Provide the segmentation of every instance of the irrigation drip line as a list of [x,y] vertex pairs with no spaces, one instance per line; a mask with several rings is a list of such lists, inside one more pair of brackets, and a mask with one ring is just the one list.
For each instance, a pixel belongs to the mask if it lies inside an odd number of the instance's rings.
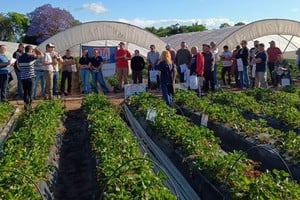
[[164,153],[152,140],[134,117],[130,110],[129,109],[125,103],[123,107],[125,114],[125,115],[133,130],[133,131],[137,138],[139,138],[141,144],[150,158],[161,165],[165,170],[166,175],[167,175],[171,181],[175,183],[176,191],[178,191],[178,198],[184,200],[195,200],[200,199],[200,198],[187,181],[170,160]]
[[29,182],[34,185],[34,186],[38,192],[42,200],[44,200],[45,199],[43,195],[43,193],[40,189],[39,187],[31,177],[24,173],[20,172],[16,170],[0,169],[0,172],[7,172],[16,173],[26,178],[28,181]]

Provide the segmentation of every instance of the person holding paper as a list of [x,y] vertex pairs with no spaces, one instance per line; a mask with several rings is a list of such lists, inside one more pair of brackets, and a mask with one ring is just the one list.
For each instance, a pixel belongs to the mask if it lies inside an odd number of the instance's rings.
[[284,59],[283,54],[278,54],[277,59],[275,62],[275,67],[272,73],[273,79],[273,86],[276,87],[277,87],[283,77],[286,77],[290,79],[290,76],[289,63],[287,59]]
[[192,58],[192,54],[191,53],[187,47],[186,43],[183,40],[181,43],[181,48],[177,51],[175,59],[175,63],[177,67],[178,72],[180,79],[180,83],[181,83],[185,82],[184,77],[185,73],[190,67],[191,62]]
[[[250,86],[248,71],[248,66],[249,50],[247,47],[247,42],[246,40],[242,40],[241,44],[241,48],[239,51],[236,56],[238,68],[240,79],[240,88],[242,89],[251,87]],[[242,62],[241,66],[239,65],[239,61],[243,61]]]
[[156,77],[155,81],[151,80],[151,75],[150,73],[157,70],[157,67],[159,60],[160,55],[158,51],[156,51],[156,48],[154,44],[150,45],[150,50],[147,54],[147,61],[149,65],[148,68],[148,88],[154,89],[159,88],[160,82],[159,84],[159,79],[158,75],[155,75]]

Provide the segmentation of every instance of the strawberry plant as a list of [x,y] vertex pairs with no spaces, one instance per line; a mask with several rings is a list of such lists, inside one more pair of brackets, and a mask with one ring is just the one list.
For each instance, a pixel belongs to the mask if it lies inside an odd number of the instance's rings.
[[[190,124],[185,117],[175,114],[175,110],[169,107],[161,100],[148,93],[142,93],[142,94],[131,97],[128,103],[136,117],[146,116],[147,110],[151,108],[156,110],[157,114],[156,118],[154,122],[148,122],[149,124],[157,133],[162,135],[174,143],[176,147],[180,147],[189,158],[193,158],[197,167],[198,168],[208,172],[213,179],[224,184],[231,193],[233,199],[247,199],[247,195],[252,192],[254,183],[258,182],[256,190],[258,190],[256,197],[258,199],[262,199],[266,195],[270,197],[270,199],[277,199],[282,196],[287,196],[291,199],[297,199],[300,194],[300,186],[294,181],[287,177],[287,173],[282,170],[280,175],[273,177],[273,173],[268,172],[263,173],[256,170],[256,165],[253,165],[253,161],[249,160],[239,152],[226,153],[220,149],[220,141],[214,137],[213,132],[204,127],[199,127]],[[200,102],[195,103],[195,98],[193,102],[188,102],[189,105],[201,106],[206,103]],[[269,187],[277,189],[275,194],[273,190],[269,190]],[[268,181],[264,186],[264,180],[266,176]],[[184,98],[180,98],[179,102],[183,103]],[[204,102],[208,102],[208,100],[204,100]],[[283,184],[282,180],[286,180]],[[292,190],[286,189],[288,188],[292,188]],[[238,160],[237,158],[242,158]]]
[[[5,143],[2,152],[3,157],[0,161],[0,170],[2,170],[0,178],[0,199],[40,199],[39,193],[32,183],[33,181],[36,185],[43,181],[48,181],[48,175],[52,172],[53,168],[51,164],[50,149],[55,143],[58,129],[61,123],[61,118],[64,113],[61,102],[56,101],[45,101],[40,103],[35,110],[31,114],[25,113],[20,117],[18,125],[15,130]],[[32,182],[29,181],[31,178]]]
[[0,131],[2,130],[6,123],[9,119],[13,113],[14,109],[14,108],[11,104],[3,102],[1,102],[0,105]]
[[154,164],[148,160],[146,155],[142,155],[139,150],[139,144],[133,136],[130,130],[122,120],[117,112],[111,106],[104,95],[98,95],[92,94],[85,97],[82,106],[88,118],[89,126],[89,131],[91,135],[91,142],[93,147],[93,151],[96,157],[99,161],[97,165],[97,181],[101,194],[104,199],[177,199],[163,184],[164,176],[160,174],[156,175],[153,171]]

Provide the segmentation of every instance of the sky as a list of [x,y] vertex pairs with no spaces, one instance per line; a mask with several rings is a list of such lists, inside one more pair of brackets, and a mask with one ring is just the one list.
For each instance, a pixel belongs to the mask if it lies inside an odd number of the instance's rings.
[[233,25],[238,22],[250,23],[251,22],[264,19],[277,18],[296,20],[300,21],[300,0],[210,0],[121,0],[104,0],[100,1],[94,0],[50,0],[0,0],[1,5],[0,10],[1,13],[16,12],[26,14],[32,12],[36,8],[46,4],[50,4],[54,7],[58,7],[67,10],[72,14],[74,18],[82,22],[97,21],[118,21],[133,24],[142,28],[154,26],[155,28],[164,27],[176,24],[183,25],[190,25],[193,23],[204,24],[209,29],[218,29],[222,23],[226,23]]

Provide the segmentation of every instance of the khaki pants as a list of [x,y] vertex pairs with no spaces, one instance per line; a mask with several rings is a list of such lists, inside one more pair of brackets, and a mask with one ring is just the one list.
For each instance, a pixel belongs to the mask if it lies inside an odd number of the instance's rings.
[[127,84],[128,84],[128,68],[117,68],[117,73],[118,83],[119,89],[120,89],[124,88],[122,86],[123,78],[124,80],[124,85]]
[[267,73],[265,72],[256,72],[255,75],[255,87],[258,87],[267,88]]
[[45,81],[46,81],[45,88],[45,99],[53,99],[53,91],[52,93],[53,87],[53,72],[51,71],[44,71]]

